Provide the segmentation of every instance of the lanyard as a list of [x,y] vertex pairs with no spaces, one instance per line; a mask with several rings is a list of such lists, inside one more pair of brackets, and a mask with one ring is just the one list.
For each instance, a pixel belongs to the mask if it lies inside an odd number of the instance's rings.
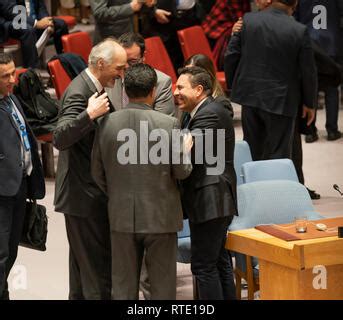
[[[24,147],[26,152],[30,151],[31,148],[30,145],[26,128],[25,124],[22,123],[14,107],[9,105],[8,104],[8,108],[11,112],[12,116],[15,120],[17,123],[23,141]],[[10,103],[12,103],[11,100]]]

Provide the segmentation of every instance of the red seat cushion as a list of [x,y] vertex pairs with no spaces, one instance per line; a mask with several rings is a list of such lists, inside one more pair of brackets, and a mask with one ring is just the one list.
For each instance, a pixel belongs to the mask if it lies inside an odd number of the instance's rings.
[[61,15],[59,16],[55,16],[54,18],[60,19],[65,21],[65,22],[68,26],[70,28],[75,26],[76,24],[76,18],[73,16],[65,16]]

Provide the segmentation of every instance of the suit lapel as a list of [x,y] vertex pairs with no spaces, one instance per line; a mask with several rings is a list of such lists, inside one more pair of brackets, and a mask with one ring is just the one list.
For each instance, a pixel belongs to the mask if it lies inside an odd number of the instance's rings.
[[214,100],[212,96],[211,96],[204,100],[204,101],[200,106],[193,117],[194,118],[191,118],[188,124],[187,128],[190,128],[192,123],[199,113],[202,108],[203,110],[203,108]]
[[[92,93],[93,94],[97,92],[99,92],[98,91],[95,85],[88,75],[87,74],[85,70],[81,72],[81,75],[84,80],[89,88],[89,89]],[[115,111],[115,109],[112,104],[110,99],[109,98],[110,108],[110,113]]]

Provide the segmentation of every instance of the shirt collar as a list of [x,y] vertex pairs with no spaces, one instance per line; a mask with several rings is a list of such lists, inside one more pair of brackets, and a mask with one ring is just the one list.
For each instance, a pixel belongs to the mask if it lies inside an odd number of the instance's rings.
[[85,71],[95,86],[97,90],[99,93],[104,89],[100,82],[99,81],[92,73],[89,69],[88,67]]
[[190,114],[191,118],[193,118],[198,110],[199,108],[202,104],[207,98],[207,97],[205,98],[199,102],[196,106],[191,112]]

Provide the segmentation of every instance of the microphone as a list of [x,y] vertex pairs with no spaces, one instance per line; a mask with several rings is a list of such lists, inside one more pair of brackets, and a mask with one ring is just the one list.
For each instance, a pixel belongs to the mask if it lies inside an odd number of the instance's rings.
[[338,185],[336,184],[334,184],[333,187],[336,191],[340,193],[341,196],[343,196],[343,194],[340,189]]

